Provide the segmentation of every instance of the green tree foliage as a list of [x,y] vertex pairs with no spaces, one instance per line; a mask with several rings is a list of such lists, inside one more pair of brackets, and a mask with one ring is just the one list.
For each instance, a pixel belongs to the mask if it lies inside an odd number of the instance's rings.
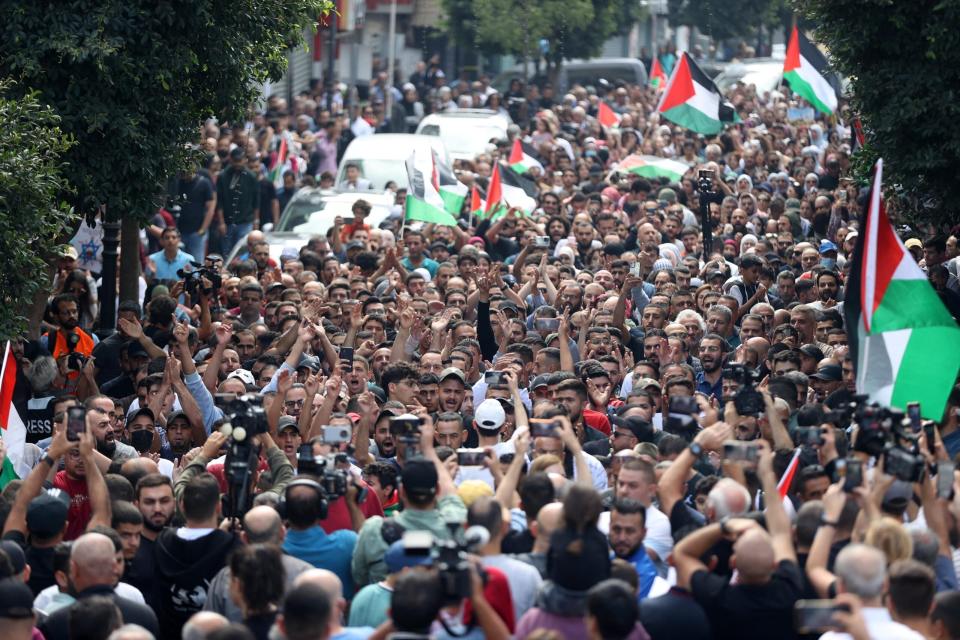
[[520,57],[535,57],[539,55],[539,41],[544,38],[550,46],[548,57],[553,62],[574,58],[588,58],[598,55],[604,42],[612,36],[626,31],[640,17],[640,3],[624,0],[544,0],[537,2],[522,0],[443,0],[451,36],[463,46],[477,48],[484,54],[510,54]]
[[68,192],[68,187],[61,175],[63,168],[62,156],[71,148],[71,141],[61,130],[59,117],[47,106],[40,103],[35,93],[25,93],[7,80],[0,83],[0,176],[0,340],[6,340],[19,334],[27,328],[26,314],[36,294],[49,286],[49,268],[43,257],[53,254],[59,241],[75,223],[76,218],[62,196]]
[[108,217],[134,216],[142,220],[154,211],[165,180],[190,162],[189,144],[197,142],[199,124],[211,115],[230,121],[240,118],[257,95],[260,82],[282,76],[287,48],[301,44],[303,29],[332,7],[330,0],[0,0],[0,74],[16,78],[19,92],[38,91],[40,101],[51,106],[61,118],[61,127],[78,142],[66,152],[64,174],[72,188],[70,201],[78,211],[88,216],[105,204]]
[[861,177],[868,178],[873,159],[884,157],[884,182],[897,188],[905,197],[906,215],[936,225],[955,225],[959,219],[953,199],[946,200],[956,187],[960,157],[960,133],[955,126],[960,117],[960,0],[915,0],[909,3],[890,0],[796,0],[797,10],[817,24],[815,39],[829,50],[831,62],[840,73],[849,77],[852,108],[862,119],[867,135],[866,147],[860,156]]
[[783,30],[789,28],[792,22],[792,12],[786,0],[668,0],[668,16],[671,24],[695,27],[702,33],[717,41],[733,39],[750,39],[756,36],[758,29],[761,25],[769,30]]

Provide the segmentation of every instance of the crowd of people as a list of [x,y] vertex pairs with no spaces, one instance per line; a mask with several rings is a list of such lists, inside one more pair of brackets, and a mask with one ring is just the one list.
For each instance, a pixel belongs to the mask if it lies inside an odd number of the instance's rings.
[[[64,251],[40,339],[18,341],[15,403],[28,428],[20,478],[4,477],[0,502],[0,634],[5,638],[144,640],[386,638],[644,639],[649,638],[960,638],[960,484],[947,464],[960,453],[960,388],[953,390],[942,420],[918,422],[915,478],[895,467],[890,450],[871,448],[855,410],[855,374],[844,316],[844,288],[868,193],[850,178],[849,132],[837,121],[787,119],[798,98],[737,85],[729,96],[742,120],[716,136],[700,136],[658,118],[655,89],[599,81],[559,96],[548,86],[510,86],[525,107],[507,133],[536,149],[542,166],[526,174],[540,191],[534,211],[511,208],[484,220],[463,212],[457,227],[404,221],[402,206],[374,229],[360,192],[350,220],[277,257],[259,226],[278,218],[281,198],[304,185],[330,183],[350,136],[373,135],[388,122],[374,100],[351,119],[328,86],[291,103],[275,98],[245,126],[205,125],[201,138],[209,160],[174,182],[180,214],[160,211],[145,232],[142,298],[119,303],[115,332],[98,332],[97,274],[78,269],[76,250]],[[396,94],[405,118],[458,106],[503,108],[505,101],[484,78],[451,86],[426,63]],[[958,315],[957,235],[902,229],[907,245],[954,316]],[[455,167],[460,181],[485,191],[495,162],[506,160],[513,139],[489,141],[488,151]],[[631,154],[661,155],[689,166],[680,182],[636,176],[617,167]],[[709,207],[711,247],[705,251],[697,181],[703,171],[720,197]],[[290,153],[279,194],[266,172],[280,145],[286,131]],[[602,128],[595,116],[602,100],[622,117],[617,128]],[[230,264],[223,257],[237,242],[243,246]]]

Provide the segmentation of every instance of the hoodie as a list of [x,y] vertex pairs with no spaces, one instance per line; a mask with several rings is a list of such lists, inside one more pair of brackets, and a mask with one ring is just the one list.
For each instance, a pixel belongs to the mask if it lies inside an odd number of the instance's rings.
[[155,550],[154,602],[161,625],[161,639],[179,640],[183,624],[195,613],[203,609],[211,581],[225,564],[228,556],[236,544],[236,539],[232,534],[216,529],[195,539],[187,539],[178,535],[178,531],[191,532],[192,530],[167,528],[158,535]]

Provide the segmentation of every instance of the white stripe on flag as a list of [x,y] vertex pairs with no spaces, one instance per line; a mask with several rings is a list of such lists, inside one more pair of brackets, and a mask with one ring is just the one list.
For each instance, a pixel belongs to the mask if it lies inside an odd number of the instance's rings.
[[686,103],[711,118],[715,120],[719,119],[719,114],[720,96],[709,89],[700,85],[696,81],[692,81],[695,91],[695,95]]
[[801,53],[800,58],[800,67],[799,71],[801,76],[811,87],[819,99],[834,112],[836,111],[838,104],[836,93],[834,89],[824,77],[809,62]]

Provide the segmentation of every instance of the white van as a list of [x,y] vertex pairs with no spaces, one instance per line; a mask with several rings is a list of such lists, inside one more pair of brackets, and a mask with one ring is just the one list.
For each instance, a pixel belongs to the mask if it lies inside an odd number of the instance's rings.
[[415,150],[419,153],[428,153],[435,149],[442,161],[450,167],[450,161],[446,148],[438,136],[428,135],[383,133],[363,136],[356,138],[349,144],[339,165],[336,181],[338,188],[346,178],[346,165],[353,164],[359,166],[362,178],[370,182],[369,192],[383,193],[388,182],[395,182],[398,188],[408,188],[406,161]]

